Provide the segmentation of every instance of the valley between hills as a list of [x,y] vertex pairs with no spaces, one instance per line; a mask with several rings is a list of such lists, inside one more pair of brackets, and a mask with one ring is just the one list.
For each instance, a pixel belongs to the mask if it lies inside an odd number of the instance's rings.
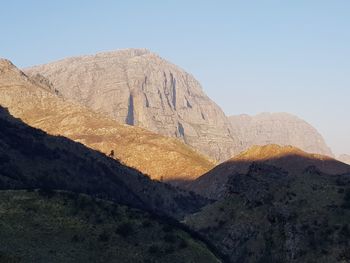
[[205,94],[199,82],[190,74],[147,49],[127,49],[71,58],[19,70],[10,60],[0,58],[0,262],[286,262],[350,262],[350,162],[346,153],[337,159],[320,133],[310,124],[296,116],[286,113],[262,113],[255,116],[244,115],[226,116],[219,106]]

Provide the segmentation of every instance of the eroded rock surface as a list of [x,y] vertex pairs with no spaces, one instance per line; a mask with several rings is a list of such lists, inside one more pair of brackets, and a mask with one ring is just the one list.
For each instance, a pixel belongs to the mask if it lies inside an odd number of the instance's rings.
[[236,135],[242,143],[242,146],[241,150],[243,151],[254,145],[265,145],[269,144],[290,145],[301,149],[307,152],[321,154],[329,156],[333,156],[333,155],[330,149],[326,144],[324,139],[315,128],[305,121],[291,114],[285,113],[263,113],[253,116],[245,115],[230,116],[231,125],[233,130],[232,133]]
[[205,95],[199,83],[194,77],[178,67],[168,62],[157,55],[145,49],[127,49],[118,51],[101,53],[94,55],[69,58],[44,65],[33,67],[25,70],[26,73],[35,76],[39,74],[47,79],[62,96],[75,101],[96,111],[102,112],[122,123],[138,126],[163,135],[176,137],[214,159],[223,161],[238,153],[239,143],[231,133],[229,121],[221,109]]

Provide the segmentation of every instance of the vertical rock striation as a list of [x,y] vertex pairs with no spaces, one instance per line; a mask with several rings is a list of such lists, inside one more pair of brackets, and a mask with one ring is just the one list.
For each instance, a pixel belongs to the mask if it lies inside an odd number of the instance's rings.
[[217,160],[225,160],[237,153],[239,143],[231,134],[229,121],[221,109],[205,95],[198,81],[192,76],[183,70],[145,49],[127,49],[118,51],[101,53],[94,55],[69,58],[59,61],[26,69],[26,73],[32,75],[39,74],[47,78],[63,97],[73,100],[96,111],[102,112],[122,123],[139,126],[166,136],[176,137],[205,154]]

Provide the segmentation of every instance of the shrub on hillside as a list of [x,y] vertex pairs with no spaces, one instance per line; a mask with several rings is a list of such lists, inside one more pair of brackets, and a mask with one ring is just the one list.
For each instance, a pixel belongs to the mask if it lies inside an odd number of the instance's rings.
[[350,209],[350,189],[346,189],[343,201],[342,207],[346,209]]
[[127,222],[125,223],[124,223],[118,226],[116,230],[116,233],[125,238],[133,234],[134,230],[133,225],[131,223]]
[[152,254],[159,254],[161,252],[160,248],[156,245],[151,245],[148,250],[149,253]]
[[98,240],[101,242],[108,242],[110,238],[109,234],[105,231],[104,231],[99,235]]
[[176,236],[172,233],[169,233],[165,234],[164,238],[163,238],[165,242],[170,243],[174,243],[176,240]]

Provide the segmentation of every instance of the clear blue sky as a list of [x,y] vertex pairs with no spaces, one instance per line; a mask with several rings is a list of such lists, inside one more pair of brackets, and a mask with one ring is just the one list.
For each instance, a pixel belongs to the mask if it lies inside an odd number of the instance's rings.
[[12,0],[1,3],[0,10],[0,56],[10,59],[20,67],[43,63],[69,56],[130,47],[146,47],[190,72],[201,82],[206,93],[223,108],[227,115],[244,113],[253,114],[265,111],[273,112],[280,111],[294,113],[314,125],[324,136],[335,153],[350,153],[350,0],[269,0],[213,1],[151,0],[137,1],[77,0],[43,1],[36,0],[26,1]]

